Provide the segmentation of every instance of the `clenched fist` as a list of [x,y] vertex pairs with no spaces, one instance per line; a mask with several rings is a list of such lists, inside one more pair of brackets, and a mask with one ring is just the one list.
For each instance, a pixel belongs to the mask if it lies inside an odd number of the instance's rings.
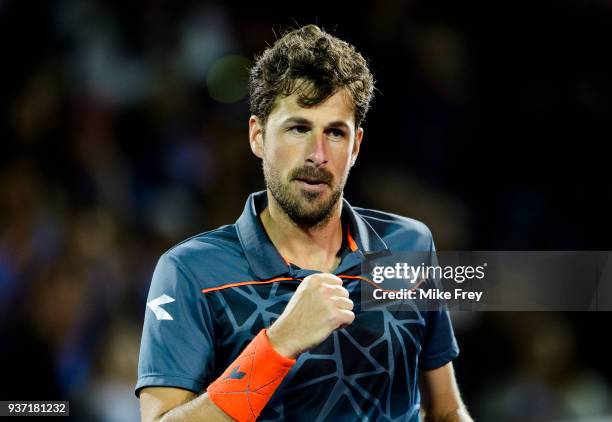
[[349,298],[349,293],[342,285],[342,280],[333,274],[325,273],[318,273],[306,277],[300,284],[281,315],[267,330],[268,336],[273,347],[282,355],[293,358],[323,342],[335,329],[349,325],[353,322],[355,316],[352,311],[353,303]]

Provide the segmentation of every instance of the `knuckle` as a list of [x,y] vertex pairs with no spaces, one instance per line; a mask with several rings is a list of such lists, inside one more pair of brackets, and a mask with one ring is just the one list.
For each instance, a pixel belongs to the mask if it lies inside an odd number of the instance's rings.
[[346,309],[351,310],[354,308],[354,304],[352,300],[348,298],[342,297],[335,297],[334,299],[338,307],[342,309]]
[[319,284],[323,283],[328,282],[327,277],[324,276],[324,274],[319,273],[309,276],[312,277],[313,282]]
[[318,284],[317,289],[324,294],[329,295],[333,290],[332,286],[328,285],[330,284],[323,283],[319,285]]
[[354,309],[354,303],[351,299],[347,299],[348,302],[346,303],[348,303],[350,308],[349,308],[350,310]]
[[319,274],[313,274],[308,276],[303,279],[302,283],[306,288],[310,288],[318,286],[322,283],[323,280],[319,276]]
[[334,294],[338,296],[348,298],[349,296],[349,291],[344,288],[340,286],[334,286]]
[[350,311],[348,312],[350,312],[349,317],[349,322],[353,322],[355,318],[355,316],[354,312]]
[[327,274],[320,274],[325,277],[327,282],[331,284],[335,284],[340,285],[342,284],[342,279],[335,275],[330,273],[325,273]]
[[311,275],[307,276],[303,279],[302,284],[305,284],[312,283],[314,279],[314,275]]
[[339,325],[349,324],[353,322],[355,318],[355,314],[351,311],[353,310],[343,309],[338,309],[334,314],[332,319],[335,326],[341,326]]
[[347,322],[352,322],[355,318],[355,313],[350,310],[345,310],[344,315],[345,317]]
[[332,285],[327,283],[323,283],[320,287],[324,294],[328,296],[329,297],[344,296],[338,292],[338,286]]

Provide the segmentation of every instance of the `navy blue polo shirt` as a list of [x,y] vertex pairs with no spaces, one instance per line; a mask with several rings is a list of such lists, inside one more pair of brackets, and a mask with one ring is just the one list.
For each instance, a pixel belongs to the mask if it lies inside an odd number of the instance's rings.
[[[447,311],[390,310],[385,309],[361,311],[360,302],[363,281],[355,277],[361,275],[361,264],[368,254],[386,251],[426,251],[435,259],[434,244],[429,230],[422,222],[388,213],[353,207],[344,199],[342,217],[348,226],[346,243],[349,247],[335,272],[342,279],[355,305],[355,321],[348,327],[336,330],[321,344],[300,356],[261,414],[259,420],[396,420],[418,421],[419,404],[418,371],[441,367],[456,357],[459,351]],[[154,386],[180,387],[199,394],[227,368],[260,330],[271,325],[282,312],[301,279],[318,271],[301,269],[286,262],[269,239],[258,215],[267,205],[266,191],[251,194],[237,222],[185,240],[163,254],[155,269],[147,301],[135,391],[137,396],[143,387]]]

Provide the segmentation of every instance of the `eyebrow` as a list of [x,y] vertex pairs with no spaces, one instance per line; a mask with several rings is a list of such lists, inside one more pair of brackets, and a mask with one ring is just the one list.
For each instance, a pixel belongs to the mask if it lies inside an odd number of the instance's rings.
[[[301,117],[288,117],[283,123],[283,125],[294,124],[308,125],[312,125],[311,121],[305,118]],[[343,121],[333,121],[326,125],[327,128],[342,128],[349,129],[349,125]]]

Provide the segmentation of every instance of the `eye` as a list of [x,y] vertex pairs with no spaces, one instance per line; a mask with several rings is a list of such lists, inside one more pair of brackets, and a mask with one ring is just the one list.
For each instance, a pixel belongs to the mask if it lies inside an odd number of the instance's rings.
[[296,125],[289,128],[289,131],[294,133],[297,134],[303,134],[309,131],[309,127],[302,125]]
[[343,138],[345,137],[345,133],[343,130],[337,129],[329,129],[328,132],[329,135],[334,138]]

